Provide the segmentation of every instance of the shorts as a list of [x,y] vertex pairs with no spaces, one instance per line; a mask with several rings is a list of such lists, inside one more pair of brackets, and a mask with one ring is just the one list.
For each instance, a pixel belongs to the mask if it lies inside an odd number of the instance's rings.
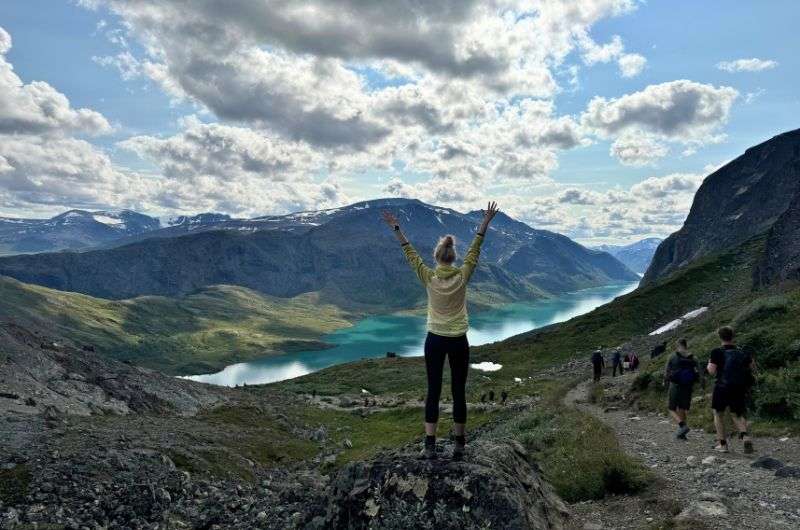
[[712,410],[719,412],[724,412],[727,407],[732,413],[738,416],[744,416],[746,412],[747,398],[747,388],[715,386],[712,395]]
[[675,411],[676,409],[689,410],[691,405],[693,386],[691,385],[679,385],[671,382],[668,393],[668,409],[671,411]]

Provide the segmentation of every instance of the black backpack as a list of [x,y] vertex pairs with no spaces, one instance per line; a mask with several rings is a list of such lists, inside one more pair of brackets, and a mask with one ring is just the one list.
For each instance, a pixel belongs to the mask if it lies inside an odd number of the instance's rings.
[[725,361],[724,366],[719,381],[720,385],[727,387],[746,387],[751,385],[752,381],[750,369],[751,358],[748,354],[737,348],[724,349]]

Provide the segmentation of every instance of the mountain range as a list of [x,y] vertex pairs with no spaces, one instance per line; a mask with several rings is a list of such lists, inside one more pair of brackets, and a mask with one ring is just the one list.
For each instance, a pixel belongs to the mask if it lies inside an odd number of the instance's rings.
[[[243,221],[225,218],[185,220],[172,226],[133,234],[128,237],[156,236],[93,250],[20,255],[0,257],[0,273],[24,282],[111,299],[121,299],[144,295],[182,296],[208,286],[225,284],[242,286],[270,296],[291,297],[310,292],[320,293],[323,301],[352,310],[381,310],[414,307],[425,294],[413,277],[392,235],[380,219],[380,209],[392,209],[400,219],[406,232],[423,256],[430,256],[439,237],[447,232],[456,236],[462,253],[473,237],[482,213],[476,212],[463,213],[407,199],[379,199],[330,210],[266,217]],[[501,213],[495,220],[483,249],[483,258],[474,278],[476,291],[492,301],[518,300],[612,283],[635,281],[638,276],[606,252],[588,249],[562,235],[532,228]]]
[[608,252],[636,273],[644,274],[648,267],[656,250],[663,239],[659,238],[646,238],[639,241],[626,245],[602,245],[594,247],[597,250]]

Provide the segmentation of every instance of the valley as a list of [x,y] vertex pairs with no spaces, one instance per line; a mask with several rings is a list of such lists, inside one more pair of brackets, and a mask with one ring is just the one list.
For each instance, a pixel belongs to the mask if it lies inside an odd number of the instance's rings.
[[[783,145],[798,140],[797,131],[766,142],[706,178],[682,233],[661,243],[641,286],[583,314],[471,348],[469,362],[499,365],[496,371],[472,370],[466,387],[470,413],[468,453],[463,462],[450,461],[450,400],[445,389],[438,461],[417,460],[426,374],[422,357],[363,358],[276,383],[229,387],[197,383],[120,361],[66,337],[58,314],[81,313],[81,321],[91,320],[90,332],[112,324],[125,308],[155,297],[165,316],[211,305],[246,337],[273,319],[286,300],[249,287],[192,289],[167,282],[128,282],[126,292],[152,287],[164,293],[108,301],[51,289],[56,285],[98,290],[124,285],[111,273],[94,284],[71,275],[74,270],[141,248],[166,248],[148,241],[110,250],[3,258],[1,268],[51,286],[37,287],[3,279],[4,292],[19,297],[5,312],[26,309],[19,322],[6,313],[0,321],[0,384],[4,389],[0,402],[0,511],[4,522],[72,528],[91,525],[248,528],[412,528],[435,521],[444,528],[600,528],[617,524],[629,528],[795,528],[800,518],[793,492],[800,473],[797,439],[800,434],[800,347],[797,220],[794,198],[760,204],[753,230],[733,230],[717,240],[715,235],[731,214],[714,206],[714,196],[736,196],[743,217],[755,210],[731,175],[748,166],[750,188],[798,175],[798,150]],[[671,440],[661,376],[668,354],[650,359],[647,353],[660,343],[671,353],[682,336],[702,365],[718,341],[714,331],[724,323],[735,326],[738,345],[754,353],[759,368],[749,410],[757,455],[712,454],[709,389],[698,387],[689,418],[690,443]],[[488,263],[477,289],[479,300],[516,301],[492,285],[505,278],[526,284],[543,298],[620,270],[607,254],[577,249],[557,236],[531,233],[526,243],[498,238],[506,247],[487,248]],[[337,300],[321,320],[336,326],[356,311],[381,305],[359,291],[338,291],[325,284],[315,297],[291,301],[303,312]],[[589,354],[598,347],[638,353],[643,362],[637,374],[590,383]],[[571,266],[542,277],[536,247],[548,243],[576,258]],[[182,253],[199,244],[194,260],[228,239],[211,232],[177,239]],[[701,306],[709,310],[655,336],[651,332]],[[779,458],[779,469],[765,469],[761,455]],[[56,308],[52,317],[36,319],[43,307]],[[262,296],[261,309],[242,309]],[[189,319],[189,332],[200,332],[201,324]],[[405,295],[413,308],[421,293]],[[296,314],[281,324],[301,323]],[[303,237],[323,237],[311,229]],[[339,276],[335,287],[350,285]],[[247,340],[268,341],[263,334]]]

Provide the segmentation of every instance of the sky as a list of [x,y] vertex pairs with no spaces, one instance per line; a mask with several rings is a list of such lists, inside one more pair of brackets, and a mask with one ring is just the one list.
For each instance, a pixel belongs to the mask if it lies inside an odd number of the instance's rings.
[[800,19],[799,1],[659,0],[226,0],[5,0],[0,3],[0,217],[48,217],[69,209],[132,209],[156,216],[216,211],[243,217],[336,207],[366,199],[393,196],[414,198],[468,212],[496,199],[503,210],[537,228],[558,231],[587,244],[630,242],[679,230],[702,179],[752,146],[800,125],[800,63],[795,22]]

